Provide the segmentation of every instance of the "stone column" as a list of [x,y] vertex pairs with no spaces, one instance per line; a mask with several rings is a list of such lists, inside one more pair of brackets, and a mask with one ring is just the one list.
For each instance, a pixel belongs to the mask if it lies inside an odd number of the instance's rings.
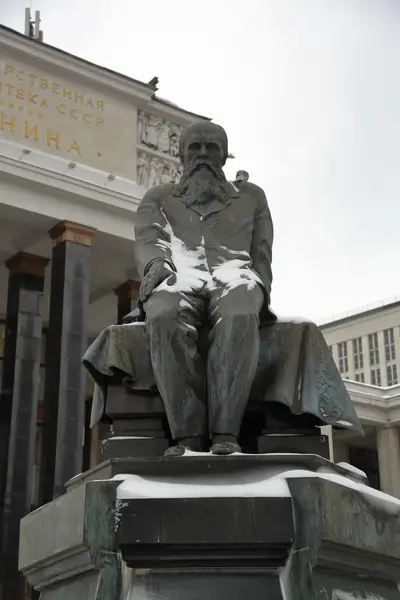
[[82,470],[82,458],[84,427],[84,400],[85,378],[81,364],[81,359],[87,347],[87,327],[89,300],[89,263],[91,243],[95,230],[86,226],[64,221],[50,230],[49,234],[53,241],[49,325],[46,349],[46,367],[45,394],[43,410],[44,425],[43,436],[43,455],[41,473],[41,504],[46,503],[59,496],[64,492],[64,483]]
[[381,490],[394,496],[400,498],[400,447],[399,432],[398,428],[393,426],[382,428],[377,430],[377,447],[379,466],[380,484]]
[[2,598],[23,599],[25,582],[18,570],[19,528],[21,518],[31,511],[33,466],[35,454],[36,422],[39,393],[42,323],[40,311],[40,300],[43,291],[45,268],[49,261],[45,258],[21,252],[6,261],[6,265],[9,270],[9,276],[2,386],[0,406],[0,526],[1,551],[0,555],[2,592]]
[[117,312],[118,324],[122,324],[123,320],[125,316],[136,308],[137,304],[138,295],[140,284],[140,282],[133,280],[128,280],[117,287],[114,291],[117,296]]

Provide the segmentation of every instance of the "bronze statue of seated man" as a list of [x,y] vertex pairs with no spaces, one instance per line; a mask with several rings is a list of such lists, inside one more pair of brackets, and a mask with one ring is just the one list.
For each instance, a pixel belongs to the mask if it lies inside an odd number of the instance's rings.
[[316,426],[326,424],[360,433],[362,429],[349,396],[320,330],[309,321],[278,320],[270,309],[273,227],[266,198],[262,189],[248,181],[248,174],[237,176],[235,183],[228,182],[222,169],[228,154],[227,136],[222,127],[202,121],[188,127],[180,139],[180,153],[184,171],[179,184],[162,185],[147,191],[137,211],[135,227],[135,250],[137,266],[142,279],[138,305],[140,318],[128,314],[126,321],[131,325],[113,325],[105,329],[87,350],[83,362],[97,384],[93,400],[91,425],[97,423],[107,411],[107,388],[125,374],[124,384],[132,401],[132,415],[135,414],[135,394],[139,406],[139,395],[160,393],[174,444],[166,455],[181,456],[186,449],[209,452],[210,444],[213,454],[229,454],[240,451],[238,439],[244,415],[243,429],[247,427],[249,413],[256,414],[256,427],[253,418],[250,436],[242,436],[246,449],[255,446],[247,440],[257,436],[268,421],[284,421],[289,429],[319,431]]
[[[163,401],[175,445],[167,450],[167,455],[180,456],[188,449],[195,451],[208,451],[210,446],[213,454],[229,454],[241,451],[238,440],[242,420],[256,376],[260,346],[260,323],[267,324],[277,320],[269,308],[272,277],[271,267],[273,236],[273,226],[266,197],[262,189],[245,178],[238,178],[234,184],[226,180],[223,170],[228,154],[227,134],[220,126],[204,121],[192,124],[183,133],[180,142],[180,156],[184,172],[179,183],[157,186],[146,193],[137,211],[135,226],[135,257],[142,281],[139,296],[139,305],[145,316],[145,331],[155,381]],[[208,327],[205,361],[199,351],[199,334]]]

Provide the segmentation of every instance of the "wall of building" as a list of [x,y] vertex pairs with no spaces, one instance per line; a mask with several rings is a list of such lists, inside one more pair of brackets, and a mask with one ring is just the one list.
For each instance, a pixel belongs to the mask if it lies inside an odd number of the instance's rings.
[[73,76],[69,71],[54,67],[43,61],[39,62],[33,57],[18,58],[10,48],[3,54],[0,70],[0,128],[2,137],[22,143],[24,147],[43,150],[108,172],[135,179],[137,123],[137,108],[117,92],[113,94],[97,83]]
[[388,386],[395,385],[399,382],[400,372],[400,302],[368,312],[359,314],[347,319],[321,326],[328,345],[331,347],[334,359],[343,377],[349,379],[380,386]]

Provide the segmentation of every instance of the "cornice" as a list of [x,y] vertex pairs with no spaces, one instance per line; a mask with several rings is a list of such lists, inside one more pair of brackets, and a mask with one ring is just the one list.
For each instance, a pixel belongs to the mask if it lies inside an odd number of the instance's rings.
[[373,425],[377,427],[385,427],[389,426],[400,425],[400,385],[387,388],[382,388],[375,386],[346,381],[345,384],[352,400],[357,413],[362,423]]
[[150,100],[146,109],[149,112],[169,120],[177,124],[185,126],[197,121],[211,121],[210,118],[191,112],[174,105],[173,104],[153,96]]
[[0,48],[5,48],[19,54],[21,59],[39,61],[57,73],[61,70],[68,73],[75,80],[78,76],[82,81],[82,85],[88,85],[89,82],[93,82],[94,86],[106,88],[113,93],[128,96],[139,105],[148,104],[154,94],[154,87],[138,81],[80,58],[47,44],[35,41],[10,29],[0,27]]
[[142,195],[140,186],[136,185],[138,195],[134,196],[83,180],[64,173],[57,172],[13,158],[0,154],[0,174],[8,175],[13,178],[30,182],[36,185],[42,185],[52,190],[63,191],[78,197],[85,203],[92,201],[97,201],[106,206],[111,210],[125,210],[131,213],[136,211]]

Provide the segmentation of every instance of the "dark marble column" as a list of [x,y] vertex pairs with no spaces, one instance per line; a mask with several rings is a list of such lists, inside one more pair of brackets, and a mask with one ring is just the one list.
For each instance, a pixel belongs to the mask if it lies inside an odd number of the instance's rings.
[[22,600],[26,591],[26,584],[18,569],[19,529],[21,518],[31,511],[33,466],[35,454],[36,424],[39,393],[42,323],[40,311],[40,300],[43,291],[45,268],[49,261],[45,258],[21,252],[6,261],[6,265],[9,270],[9,276],[2,386],[0,405],[0,535],[1,542],[0,565],[0,584],[3,599]]
[[118,324],[122,323],[125,316],[136,308],[137,304],[138,293],[139,293],[140,282],[133,280],[128,280],[119,286],[114,290],[114,291],[117,296],[117,312]]
[[84,399],[85,377],[81,364],[81,359],[87,347],[87,328],[89,301],[89,264],[91,243],[95,230],[88,227],[64,221],[50,230],[49,234],[53,241],[49,325],[46,348],[46,364],[45,395],[43,409],[44,428],[40,491],[40,499],[42,504],[50,501],[64,493],[64,482],[82,471],[82,462],[84,427]]

